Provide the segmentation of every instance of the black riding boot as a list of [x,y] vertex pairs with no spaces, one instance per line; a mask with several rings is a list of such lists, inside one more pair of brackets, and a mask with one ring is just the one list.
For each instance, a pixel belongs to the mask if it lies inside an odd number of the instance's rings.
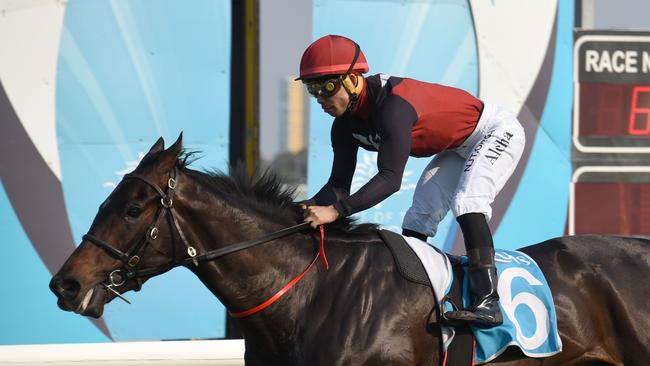
[[[491,233],[483,214],[467,214],[458,218],[468,248],[467,252],[469,261],[467,276],[470,289],[471,303],[469,309],[446,312],[443,317],[452,322],[470,322],[482,325],[493,326],[502,324],[503,320],[498,303],[499,297],[497,292],[498,284]],[[477,239],[482,246],[475,247]]]
[[[444,317],[451,321],[460,321],[492,326],[500,325],[503,321],[498,302],[499,298],[497,291],[498,285],[497,273],[493,258],[493,251],[491,251],[492,260],[491,264],[485,263],[477,265],[472,265],[472,254],[468,253],[470,257],[470,265],[467,272],[469,283],[471,300],[471,304],[468,309],[457,311],[446,312]],[[481,249],[475,249],[476,252]],[[478,255],[479,259],[482,256]]]

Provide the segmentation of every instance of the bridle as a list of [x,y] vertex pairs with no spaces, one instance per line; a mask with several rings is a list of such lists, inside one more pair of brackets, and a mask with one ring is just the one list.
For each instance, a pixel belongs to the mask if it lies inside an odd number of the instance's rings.
[[[122,286],[130,279],[135,279],[140,288],[142,284],[141,278],[163,273],[175,267],[192,264],[197,267],[200,262],[213,260],[234,252],[249,248],[302,231],[310,227],[308,223],[302,223],[253,239],[237,243],[197,255],[197,250],[189,242],[178,222],[173,204],[174,195],[177,187],[176,174],[178,169],[174,168],[170,171],[165,192],[158,185],[142,175],[131,173],[124,176],[123,180],[136,179],[147,184],[159,194],[161,205],[158,210],[156,218],[145,234],[144,238],[136,243],[126,252],[121,251],[109,243],[91,234],[84,234],[83,239],[103,249],[106,253],[122,262],[123,266],[109,273],[106,281],[101,284],[118,297],[130,304],[116,289]],[[149,244],[157,240],[159,232],[158,226],[168,213],[172,224],[171,229],[176,231],[187,249],[187,257],[177,262],[172,259],[171,263],[146,269],[136,269],[144,251]],[[323,229],[321,225],[321,248],[309,267],[293,280],[299,280],[315,262],[319,255],[327,268],[328,266],[323,247]],[[281,292],[273,296],[280,296],[290,287],[285,286]],[[246,314],[242,316],[249,315],[247,310]]]
[[[136,179],[143,181],[157,192],[160,197],[160,201],[161,207],[158,209],[156,217],[153,223],[146,232],[144,238],[136,243],[126,252],[122,252],[113,245],[91,234],[87,234],[83,236],[84,240],[90,242],[103,249],[106,253],[122,262],[123,267],[112,271],[108,276],[107,280],[108,284],[104,284],[105,287],[113,292],[126,301],[115,289],[124,285],[128,279],[134,278],[139,279],[150,274],[159,274],[175,266],[172,258],[172,264],[144,270],[135,270],[146,247],[157,239],[159,235],[159,225],[168,212],[181,239],[186,246],[189,259],[195,259],[197,254],[196,249],[190,245],[176,219],[175,212],[173,206],[173,200],[176,187],[176,168],[170,172],[165,193],[156,183],[143,176],[133,173],[123,176],[123,180]],[[141,282],[137,280],[138,286],[141,286]]]

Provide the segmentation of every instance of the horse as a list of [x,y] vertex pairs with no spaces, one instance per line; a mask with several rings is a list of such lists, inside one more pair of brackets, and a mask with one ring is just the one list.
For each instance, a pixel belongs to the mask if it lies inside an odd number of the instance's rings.
[[[166,150],[162,137],[155,143],[134,171],[126,176],[103,203],[83,240],[50,281],[60,309],[92,317],[101,317],[105,304],[131,290],[139,290],[147,280],[176,266],[184,266],[195,274],[232,314],[241,315],[235,319],[245,339],[245,360],[248,365],[441,365],[440,315],[431,288],[404,279],[396,269],[393,257],[381,240],[374,224],[357,224],[347,218],[326,226],[324,247],[317,231],[303,225],[280,235],[267,235],[302,222],[301,207],[294,203],[291,190],[284,187],[276,176],[267,173],[253,180],[240,170],[232,173],[202,172],[188,168],[193,154],[182,149],[182,135]],[[546,358],[529,358],[510,348],[489,364],[503,365],[642,365],[650,358],[650,312],[647,280],[650,276],[650,245],[648,239],[593,235],[556,238],[521,249],[538,263],[545,275],[554,297],[563,352]],[[286,290],[281,298],[276,295],[279,288]],[[233,249],[231,243],[245,243]],[[291,281],[293,288],[282,287]]]

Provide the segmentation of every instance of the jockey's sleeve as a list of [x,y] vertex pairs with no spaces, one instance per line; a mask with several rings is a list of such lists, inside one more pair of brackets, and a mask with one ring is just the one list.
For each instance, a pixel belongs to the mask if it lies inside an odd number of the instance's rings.
[[403,174],[411,149],[411,130],[418,117],[412,106],[403,99],[397,96],[391,96],[386,101],[374,120],[381,139],[378,150],[377,160],[378,172],[373,178],[352,195],[337,202],[335,206],[342,216],[347,216],[374,206],[400,189]]
[[346,118],[336,118],[332,126],[331,133],[331,138],[333,153],[334,157],[330,177],[328,181],[315,196],[305,202],[308,205],[314,205],[324,206],[333,204],[348,197],[356,165],[358,146],[353,137],[350,124],[352,122]]

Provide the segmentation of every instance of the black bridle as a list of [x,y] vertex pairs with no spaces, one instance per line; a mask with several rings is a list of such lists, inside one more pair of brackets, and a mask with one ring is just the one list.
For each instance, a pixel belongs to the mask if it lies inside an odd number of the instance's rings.
[[[178,223],[173,204],[174,193],[177,187],[176,174],[176,167],[170,172],[165,192],[155,183],[143,176],[133,173],[125,175],[123,179],[136,179],[145,183],[155,190],[160,197],[161,206],[158,210],[156,218],[145,234],[143,240],[138,241],[126,252],[121,251],[109,243],[91,234],[84,235],[83,240],[90,242],[103,249],[106,253],[122,262],[124,266],[110,272],[107,279],[108,284],[102,283],[106,288],[125,301],[131,303],[115,289],[122,286],[130,279],[136,279],[140,287],[141,285],[140,278],[163,273],[175,267],[193,264],[197,267],[200,262],[213,260],[234,252],[249,248],[302,231],[309,227],[309,223],[302,223],[253,239],[237,243],[198,255],[197,250],[190,244]],[[172,223],[170,225],[173,233],[174,227],[187,248],[188,257],[184,258],[177,262],[173,260],[168,264],[145,269],[136,269],[146,246],[158,238],[159,231],[158,226],[168,212]]]

